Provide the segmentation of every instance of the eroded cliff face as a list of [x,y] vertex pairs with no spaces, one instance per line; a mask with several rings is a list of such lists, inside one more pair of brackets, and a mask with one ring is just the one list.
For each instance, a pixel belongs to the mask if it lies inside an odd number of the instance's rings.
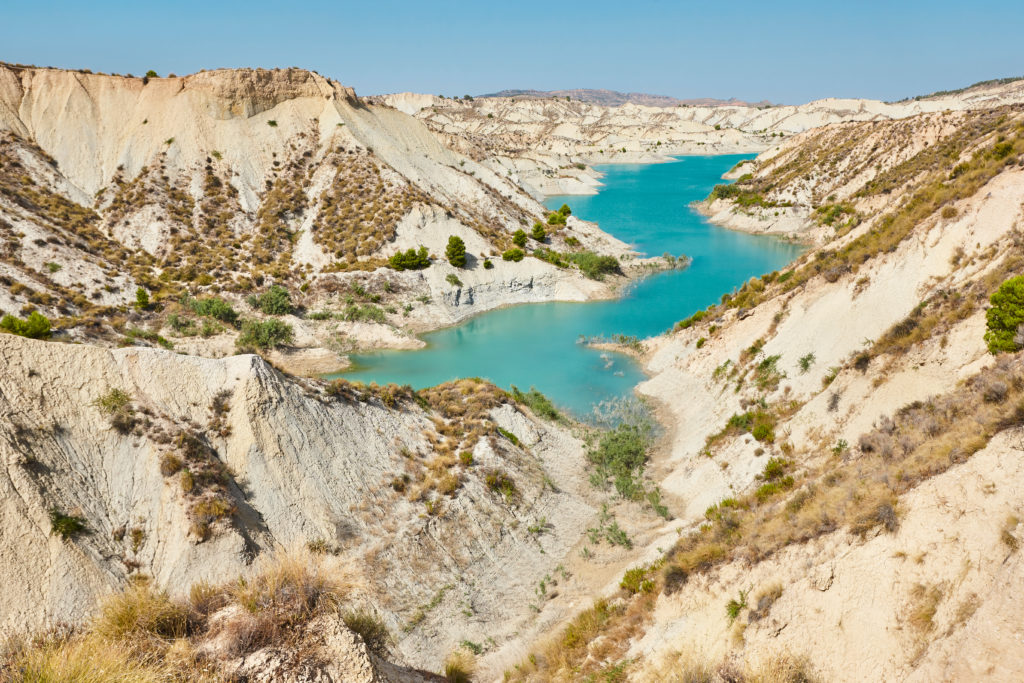
[[[141,348],[113,350],[27,340],[3,334],[0,347],[5,366],[0,381],[3,468],[0,522],[0,565],[7,580],[0,594],[5,633],[86,619],[99,598],[123,586],[134,575],[147,575],[177,595],[201,580],[219,582],[245,572],[254,559],[269,551],[306,545],[351,561],[366,578],[359,600],[379,611],[397,638],[399,652],[411,662],[434,668],[463,639],[504,641],[531,615],[525,604],[536,582],[555,568],[581,536],[595,510],[581,497],[582,444],[563,428],[529,417],[492,386],[472,381],[432,390],[419,402],[397,388],[365,391],[342,383],[327,393],[324,385],[287,378],[253,355],[212,360]],[[85,529],[62,538],[52,515],[80,519]],[[540,518],[558,521],[539,538],[526,530]],[[519,446],[497,432],[499,425],[518,438]]]

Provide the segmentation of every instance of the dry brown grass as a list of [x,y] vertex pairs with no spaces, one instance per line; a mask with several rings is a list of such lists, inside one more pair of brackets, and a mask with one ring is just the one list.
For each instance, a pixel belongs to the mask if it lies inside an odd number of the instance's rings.
[[1006,520],[1001,530],[1000,537],[1003,544],[1008,548],[1011,553],[1016,552],[1020,547],[1020,540],[1016,533],[1020,521],[1017,516],[1011,514]]
[[171,599],[166,591],[156,590],[149,579],[139,578],[122,593],[111,596],[103,605],[92,627],[97,635],[110,640],[126,639],[142,635],[164,638],[181,638],[189,631],[190,611],[186,604]]
[[713,683],[718,681],[732,683],[812,683],[821,679],[812,671],[806,659],[786,653],[776,653],[749,659],[745,662],[725,661],[716,665],[706,656],[689,651],[676,654],[641,680],[651,683]]
[[943,586],[938,585],[926,586],[922,584],[918,584],[913,587],[905,618],[911,627],[921,635],[927,634],[935,628],[934,619],[940,603],[944,596]]
[[[537,653],[532,654],[512,670],[505,672],[506,680],[530,682],[539,681],[572,681],[583,680],[590,675],[598,675],[607,668],[623,661],[633,636],[649,622],[656,599],[655,595],[641,592],[625,603],[613,606],[607,600],[599,600],[591,608],[580,613],[566,627],[543,644]],[[620,595],[625,596],[627,591],[620,591]]]
[[0,680],[29,683],[161,683],[176,680],[173,670],[156,655],[141,653],[132,647],[96,636],[67,638],[48,638],[7,653],[0,657]]
[[450,683],[470,683],[476,670],[476,664],[475,659],[472,653],[460,648],[449,654],[445,661],[444,670],[445,679]]
[[350,567],[333,558],[326,558],[301,550],[292,550],[262,557],[251,574],[224,585],[194,584],[187,599],[176,599],[155,588],[149,580],[138,579],[123,592],[109,597],[101,606],[95,619],[80,632],[46,637],[8,648],[0,658],[0,681],[10,670],[27,672],[13,680],[38,681],[108,681],[221,680],[218,667],[223,658],[237,657],[269,644],[300,647],[307,637],[306,626],[319,617],[339,614],[339,608],[362,585]]
[[742,676],[739,680],[745,683],[812,683],[819,680],[818,676],[812,671],[806,659],[788,654],[775,654],[752,661],[748,661],[743,670]]
[[375,254],[388,243],[395,239],[397,225],[416,203],[429,203],[429,198],[417,189],[407,184],[389,169],[383,169],[375,159],[366,152],[355,150],[344,151],[339,148],[329,160],[337,169],[333,180],[322,196],[318,218],[313,227],[313,238],[348,269]]

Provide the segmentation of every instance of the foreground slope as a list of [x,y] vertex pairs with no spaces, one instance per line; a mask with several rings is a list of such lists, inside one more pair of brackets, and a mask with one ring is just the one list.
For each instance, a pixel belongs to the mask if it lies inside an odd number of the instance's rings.
[[[551,572],[581,535],[594,511],[576,492],[583,446],[564,429],[528,416],[495,387],[472,379],[414,394],[393,386],[377,389],[299,381],[279,374],[255,355],[206,360],[143,347],[113,350],[0,336],[4,372],[0,375],[1,455],[0,568],[5,576],[0,627],[8,634],[87,618],[99,599],[137,575],[151,576],[157,585],[179,595],[198,581],[221,581],[245,572],[254,559],[270,551],[304,546],[348,560],[365,577],[359,603],[378,612],[398,641],[398,651],[412,662],[433,668],[463,639],[502,641],[530,617],[525,604],[539,578]],[[556,522],[540,538],[526,529],[542,517]]]

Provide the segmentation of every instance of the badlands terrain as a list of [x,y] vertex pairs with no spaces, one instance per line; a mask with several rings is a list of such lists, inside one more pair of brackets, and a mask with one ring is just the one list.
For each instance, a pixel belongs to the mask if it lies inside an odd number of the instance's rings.
[[[138,78],[0,64],[0,327],[0,572],[1,675],[16,680],[770,680],[1015,680],[1024,668],[1020,610],[1024,371],[1019,331],[993,347],[989,298],[1024,269],[1024,83],[1002,83],[896,104],[835,99],[787,107],[598,105],[563,99],[449,99],[409,94],[365,98],[319,74],[298,70],[217,70],[184,77]],[[544,194],[593,192],[600,179],[593,164],[741,151],[758,153],[697,208],[725,227],[801,240],[810,248],[794,265],[752,280],[705,311],[681,311],[674,331],[632,346],[650,376],[640,387],[663,425],[653,442],[627,425],[611,430],[574,422],[541,397],[466,379],[423,390],[319,380],[356,349],[416,347],[415,335],[508,304],[610,297],[621,282],[669,263],[643,258],[593,224],[542,208]],[[465,261],[448,251],[452,235],[463,240]]]

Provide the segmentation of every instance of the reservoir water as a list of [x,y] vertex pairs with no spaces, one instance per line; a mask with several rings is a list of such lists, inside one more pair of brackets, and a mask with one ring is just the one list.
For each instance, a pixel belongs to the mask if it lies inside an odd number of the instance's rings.
[[586,417],[597,402],[628,396],[645,375],[629,357],[596,350],[579,343],[581,337],[624,335],[643,338],[662,333],[679,320],[712,303],[753,276],[777,270],[800,254],[800,247],[777,239],[729,231],[712,225],[688,207],[690,202],[705,198],[726,170],[748,155],[685,156],[668,163],[648,165],[609,165],[596,168],[605,174],[599,194],[588,196],[549,197],[544,204],[551,209],[568,203],[576,216],[599,224],[602,229],[649,255],[684,254],[693,259],[689,269],[657,273],[631,285],[621,298],[602,302],[525,304],[485,313],[457,326],[422,335],[427,347],[413,351],[384,351],[352,356],[353,367],[339,376],[366,382],[409,384],[418,389],[461,377],[480,376],[508,389],[513,383],[524,390],[533,386],[579,417]]

